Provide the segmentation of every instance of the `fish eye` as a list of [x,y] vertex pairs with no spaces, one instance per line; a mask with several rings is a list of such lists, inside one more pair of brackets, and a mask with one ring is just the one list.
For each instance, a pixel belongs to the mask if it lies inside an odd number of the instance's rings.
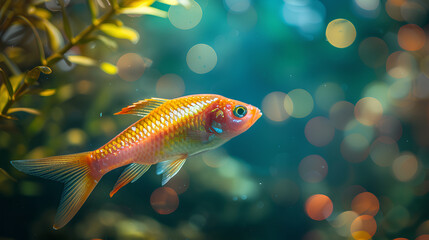
[[247,109],[246,107],[241,105],[238,105],[234,107],[233,112],[236,117],[240,118],[244,117],[247,113]]

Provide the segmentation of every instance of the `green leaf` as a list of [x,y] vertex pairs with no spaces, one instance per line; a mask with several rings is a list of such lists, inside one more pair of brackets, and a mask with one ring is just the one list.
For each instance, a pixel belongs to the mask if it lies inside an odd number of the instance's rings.
[[63,37],[61,33],[56,26],[55,27],[52,23],[45,19],[42,20],[44,21],[42,21],[46,29],[47,34],[48,34],[51,50],[55,51],[60,48],[64,45],[64,42]]
[[10,114],[16,112],[25,112],[36,115],[40,115],[40,111],[32,108],[11,108],[8,110],[8,114]]
[[134,7],[147,6],[151,5],[156,1],[154,0],[123,0],[122,3],[122,7]]
[[5,13],[9,6],[11,2],[11,0],[7,0],[3,3],[1,4],[3,5],[2,8],[0,10],[0,19],[2,19],[5,14]]
[[118,46],[116,42],[113,40],[105,36],[101,35],[97,35],[97,40],[101,41],[103,44],[112,49],[117,49]]
[[32,30],[36,40],[36,42],[38,46],[40,57],[41,62],[42,64],[46,64],[45,52],[44,51],[43,44],[41,40],[38,32],[36,28],[25,16],[19,15],[17,17],[24,21],[31,29]]
[[19,120],[15,117],[2,114],[0,114],[0,117],[2,117],[6,119],[13,120]]
[[19,75],[23,73],[21,71],[16,64],[9,59],[9,57],[1,52],[0,53],[0,62],[3,62],[10,71],[11,71],[12,75]]
[[169,5],[178,5],[179,3],[179,1],[177,0],[158,0],[158,2]]
[[50,12],[47,10],[43,8],[35,8],[33,14],[39,17],[41,18],[39,19],[50,19],[52,16],[51,12]]
[[111,23],[119,27],[122,27],[124,25],[122,21],[118,19],[109,19],[105,21],[104,24]]
[[40,73],[48,74],[52,73],[52,71],[49,67],[45,66],[37,66],[28,72],[25,78],[25,83],[29,85],[35,84],[33,83],[36,81],[37,81],[40,75]]
[[102,62],[100,65],[101,70],[102,70],[106,73],[111,75],[115,75],[117,72],[117,67],[114,65],[106,62]]
[[1,72],[3,79],[3,83],[4,81],[7,90],[9,94],[9,98],[12,99],[13,97],[13,88],[11,84],[9,79],[6,74],[3,70],[3,69],[0,68],[0,72]]
[[54,89],[47,89],[42,91],[38,94],[41,96],[51,96],[55,94],[56,92],[56,90]]
[[68,57],[66,58],[71,62],[79,65],[88,66],[93,66],[97,65],[97,61],[91,58],[85,56],[75,55],[66,56]]
[[121,15],[122,14],[126,14],[147,15],[152,15],[160,17],[165,18],[168,16],[167,12],[156,8],[145,6],[140,6],[142,7],[130,8],[124,8],[120,10]]
[[35,67],[35,68],[39,69],[42,73],[47,74],[51,74],[52,72],[52,70],[47,66],[39,66]]
[[61,9],[63,17],[63,24],[64,30],[66,35],[70,42],[72,40],[73,36],[72,30],[71,28],[70,21],[66,12],[65,7],[64,0],[58,0],[59,4],[61,5]]
[[115,25],[110,23],[105,23],[107,24],[103,24],[100,26],[100,30],[109,35],[116,38],[123,39],[127,39],[134,43],[134,44],[138,42],[139,38],[139,36],[138,32],[131,28],[129,28],[125,26],[119,27]]

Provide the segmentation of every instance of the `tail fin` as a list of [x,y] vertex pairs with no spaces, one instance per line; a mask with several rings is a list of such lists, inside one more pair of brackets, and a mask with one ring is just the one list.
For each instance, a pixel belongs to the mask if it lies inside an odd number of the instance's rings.
[[102,177],[95,177],[90,173],[90,169],[88,166],[88,152],[76,154],[57,156],[39,159],[25,160],[19,160],[11,161],[11,164],[17,169],[27,174],[58,181],[63,182],[65,185],[53,227],[55,229],[59,229],[66,225],[71,220],[81,207],[88,197],[100,179]]

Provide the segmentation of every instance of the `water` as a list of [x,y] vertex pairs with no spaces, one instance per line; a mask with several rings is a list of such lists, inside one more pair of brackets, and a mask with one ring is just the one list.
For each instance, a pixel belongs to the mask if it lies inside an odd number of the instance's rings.
[[[73,49],[71,54],[80,54],[99,60],[94,66],[53,66],[53,74],[39,77],[40,87],[57,89],[53,96],[24,96],[15,107],[30,107],[40,110],[41,114],[36,116],[21,112],[13,113],[19,120],[0,120],[0,194],[1,212],[0,239],[317,239],[416,239],[427,239],[429,233],[428,210],[428,153],[427,100],[429,96],[429,76],[427,26],[427,6],[419,2],[407,2],[401,7],[390,1],[371,4],[366,1],[230,1],[197,0],[187,18],[186,9],[175,9],[174,17],[170,19],[151,16],[121,18],[126,26],[135,28],[141,39],[136,45],[127,40],[115,40],[119,46],[115,51],[96,41],[90,48]],[[108,195],[121,171],[117,169],[104,176],[76,216],[62,229],[55,231],[52,227],[63,184],[26,175],[17,171],[9,164],[9,160],[38,158],[93,150],[101,146],[139,118],[134,116],[113,116],[115,112],[139,100],[152,97],[171,98],[198,93],[215,93],[260,107],[264,115],[246,132],[217,149],[188,159],[183,169],[162,189],[161,179],[152,168],[136,182],[123,188],[111,199]],[[76,33],[90,22],[86,2],[76,1],[66,6]],[[102,61],[116,65],[118,74],[111,75],[98,68]],[[154,7],[168,11],[168,6],[155,2]]]

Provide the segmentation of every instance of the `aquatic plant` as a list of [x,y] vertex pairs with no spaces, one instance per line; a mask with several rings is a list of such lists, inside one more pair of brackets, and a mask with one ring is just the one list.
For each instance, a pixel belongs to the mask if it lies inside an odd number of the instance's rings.
[[[154,7],[155,0],[107,0],[103,1],[87,0],[88,12],[90,16],[90,24],[83,28],[75,35],[76,24],[70,18],[72,10],[66,8],[71,0],[7,0],[0,3],[0,110],[0,117],[7,119],[16,119],[11,113],[22,111],[36,115],[40,112],[36,109],[21,107],[13,107],[24,95],[35,94],[42,96],[50,96],[56,93],[56,89],[42,89],[37,82],[41,74],[52,74],[52,69],[59,71],[54,65],[60,61],[64,61],[68,66],[72,63],[90,67],[98,67],[108,74],[116,74],[117,70],[115,66],[107,62],[99,61],[89,56],[70,54],[70,50],[75,47],[82,47],[90,43],[103,44],[112,49],[117,49],[117,42],[113,39],[127,39],[136,44],[139,40],[139,33],[134,29],[126,26],[117,16],[124,15],[152,15],[166,18],[167,12]],[[179,5],[179,0],[158,0],[157,2],[169,5]],[[62,17],[60,21],[54,12],[60,12]]]

